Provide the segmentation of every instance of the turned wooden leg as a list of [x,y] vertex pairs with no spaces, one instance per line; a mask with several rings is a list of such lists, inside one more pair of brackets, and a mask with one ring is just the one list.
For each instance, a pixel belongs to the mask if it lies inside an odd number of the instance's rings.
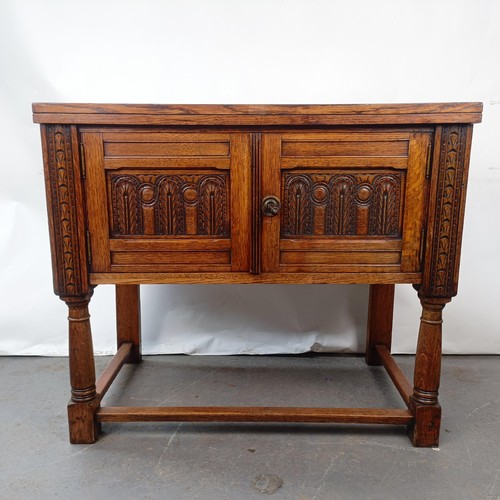
[[366,342],[366,352],[365,357],[367,365],[380,365],[382,362],[375,348],[378,345],[384,345],[390,352],[391,348],[393,319],[393,312],[395,285],[390,284],[388,285],[370,285],[368,320]]
[[117,345],[118,349],[124,341],[133,344],[130,356],[127,360],[128,363],[138,363],[142,361],[141,350],[141,327],[140,304],[140,289],[139,285],[116,285],[116,304],[117,326]]
[[413,395],[410,400],[410,405],[415,417],[415,422],[409,426],[408,431],[414,447],[429,447],[438,445],[441,419],[441,408],[438,401],[438,391],[440,382],[442,331],[442,311],[445,305],[451,299],[435,299],[421,297],[422,311],[415,362]]
[[74,444],[90,444],[96,442],[99,431],[99,426],[95,418],[95,413],[99,405],[96,392],[96,382],[92,340],[88,307],[91,294],[83,297],[67,297],[63,299],[67,303],[69,311],[69,360],[71,391],[71,400],[68,406],[68,413],[70,442]]

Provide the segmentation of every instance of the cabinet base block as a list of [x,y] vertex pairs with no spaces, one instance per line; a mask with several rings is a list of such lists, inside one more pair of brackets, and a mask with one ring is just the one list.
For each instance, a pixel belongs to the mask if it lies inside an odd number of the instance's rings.
[[414,420],[408,425],[408,435],[414,447],[437,447],[439,444],[439,440],[441,417],[441,409],[440,405],[416,405],[413,411],[415,416]]
[[95,419],[96,411],[96,403],[76,403],[71,401],[68,405],[68,418],[70,442],[73,444],[92,444],[96,442],[102,425]]

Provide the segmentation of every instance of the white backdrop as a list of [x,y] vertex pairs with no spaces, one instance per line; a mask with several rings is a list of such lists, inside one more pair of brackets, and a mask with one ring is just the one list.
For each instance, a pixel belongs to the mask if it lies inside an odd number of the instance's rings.
[[[31,124],[31,101],[82,102],[191,103],[343,103],[483,101],[485,105],[483,124],[475,126],[459,295],[445,310],[444,351],[450,353],[500,353],[500,205],[498,201],[500,190],[500,2],[493,0],[381,0],[375,1],[220,0],[134,1],[0,0],[0,180],[0,354],[66,354],[66,307],[53,295],[38,125]],[[317,351],[363,351],[368,288],[364,286],[176,286],[142,287],[144,352],[233,353],[263,353]],[[394,352],[414,352],[420,311],[415,291],[409,286],[397,286]],[[96,353],[110,353],[114,350],[113,288],[98,286],[91,305]]]

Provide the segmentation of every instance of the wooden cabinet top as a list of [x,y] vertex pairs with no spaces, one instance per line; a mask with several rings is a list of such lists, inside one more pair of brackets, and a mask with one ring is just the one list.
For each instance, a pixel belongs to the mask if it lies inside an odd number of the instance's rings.
[[184,105],[178,104],[162,105],[140,104],[91,104],[33,103],[33,122],[46,124],[137,125],[219,125],[223,126],[326,125],[386,125],[409,124],[445,124],[456,123],[469,124],[481,122],[483,103],[439,103],[417,104],[349,104],[327,105]]

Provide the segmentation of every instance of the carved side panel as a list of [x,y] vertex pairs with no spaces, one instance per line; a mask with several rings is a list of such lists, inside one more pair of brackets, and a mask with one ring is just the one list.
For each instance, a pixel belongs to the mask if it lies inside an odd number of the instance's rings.
[[465,193],[468,170],[469,152],[472,126],[448,126],[442,128],[441,138],[438,145],[439,151],[439,163],[434,169],[433,174],[428,227],[432,228],[427,243],[426,263],[425,267],[426,271],[420,292],[423,296],[436,297],[451,297],[457,294],[458,280],[458,270],[465,201]]
[[82,295],[88,293],[87,266],[85,255],[85,237],[83,222],[80,218],[83,211],[81,196],[81,178],[79,174],[79,165],[74,164],[75,153],[71,126],[49,125],[43,128],[45,168],[45,175],[50,226],[55,293],[62,296]]
[[[229,181],[225,174],[163,175],[123,174],[111,174],[109,178],[112,221],[111,233],[113,237],[121,237],[143,235],[167,235],[171,236],[190,235],[201,235],[223,237],[229,237]],[[188,232],[189,214],[193,215],[193,230]],[[150,215],[153,222],[149,224]]]
[[283,190],[282,194],[283,204],[281,233],[282,237],[292,237],[313,235],[334,236],[354,236],[359,235],[400,237],[402,225],[402,208],[405,173],[347,174],[287,173],[283,175]]

